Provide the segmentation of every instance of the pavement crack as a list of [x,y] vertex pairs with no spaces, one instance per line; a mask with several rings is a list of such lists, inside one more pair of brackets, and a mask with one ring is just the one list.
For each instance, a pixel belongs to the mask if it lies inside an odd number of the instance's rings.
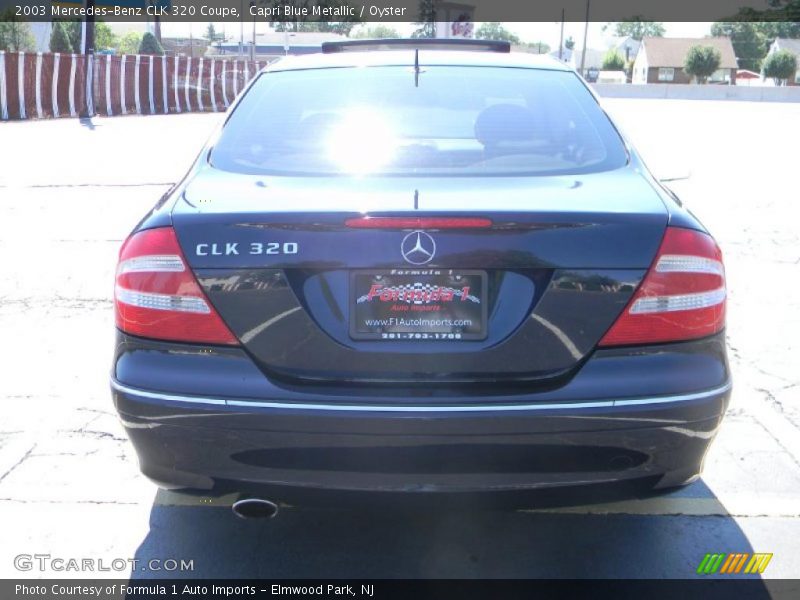
[[80,412],[84,412],[95,413],[99,416],[110,416],[116,418],[116,414],[110,411],[99,409],[87,407],[78,407],[76,410]]
[[86,457],[98,454],[98,449],[94,449],[86,452],[64,452],[42,453],[37,453],[30,456],[32,458],[39,458],[62,457]]
[[114,188],[131,188],[153,186],[172,186],[175,182],[140,182],[136,183],[92,183],[70,184],[36,184],[28,186],[22,186],[31,189],[42,189],[65,188],[81,188],[96,187],[103,188],[107,187]]
[[[759,420],[757,416],[752,420],[759,425],[766,433],[786,454],[797,467],[800,467],[800,461],[788,447],[775,435],[773,431]],[[794,428],[794,424],[791,420],[787,419],[791,424]]]
[[[76,429],[59,430],[59,433],[64,433],[70,436],[83,436],[98,439],[105,439],[120,442],[128,442],[127,438],[121,437],[109,432],[104,431],[92,430],[81,428]],[[87,425],[93,421],[93,418]]]
[[[765,388],[758,388],[758,387],[754,389],[758,392],[761,392],[764,396],[766,401],[780,413],[785,417],[786,413],[783,403],[779,400],[777,398],[773,392]],[[780,389],[786,389],[785,387]]]
[[30,447],[19,460],[15,463],[4,473],[0,477],[0,483],[11,473],[30,457],[33,451],[36,447],[36,444]]

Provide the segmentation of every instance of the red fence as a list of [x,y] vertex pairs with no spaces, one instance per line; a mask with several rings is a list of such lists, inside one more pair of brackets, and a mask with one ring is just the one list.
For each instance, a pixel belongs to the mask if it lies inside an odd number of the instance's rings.
[[97,55],[93,62],[90,98],[86,96],[86,59],[84,55],[0,52],[0,116],[1,120],[75,116],[85,112],[87,99],[98,114],[110,116],[123,114],[160,114],[225,110],[252,77],[266,65],[266,61],[235,60],[203,57],[171,57],[144,55]]
[[85,58],[79,55],[64,54],[8,53],[0,52],[0,120],[71,116],[78,116],[85,104]]

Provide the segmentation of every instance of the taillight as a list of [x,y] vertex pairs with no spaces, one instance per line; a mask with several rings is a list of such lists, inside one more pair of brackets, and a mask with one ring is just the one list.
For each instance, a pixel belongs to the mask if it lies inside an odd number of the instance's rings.
[[186,263],[174,232],[170,226],[142,231],[134,234],[125,242],[121,250],[116,275],[115,298],[115,314],[117,327],[127,333],[138,336],[174,341],[219,344],[238,344],[235,337],[209,302]]
[[668,227],[655,260],[641,285],[621,315],[600,342],[601,346],[660,343],[698,338],[716,333],[723,329],[725,322],[726,294],[724,269],[720,249],[711,237],[698,231]]

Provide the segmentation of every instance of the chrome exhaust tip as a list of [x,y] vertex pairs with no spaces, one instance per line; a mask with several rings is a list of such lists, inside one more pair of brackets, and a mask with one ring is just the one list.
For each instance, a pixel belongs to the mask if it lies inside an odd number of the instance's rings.
[[238,517],[242,519],[270,519],[275,517],[278,513],[279,509],[277,504],[268,500],[253,498],[247,498],[236,501],[232,506],[232,512]]

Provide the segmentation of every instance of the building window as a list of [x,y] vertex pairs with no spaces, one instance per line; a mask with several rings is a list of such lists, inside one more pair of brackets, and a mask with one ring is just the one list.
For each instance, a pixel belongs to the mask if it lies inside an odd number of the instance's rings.
[[658,73],[658,81],[674,81],[674,74],[675,68],[659,68]]
[[722,83],[720,82],[730,83],[730,70],[726,69],[717,69],[709,78],[709,82],[713,82]]

